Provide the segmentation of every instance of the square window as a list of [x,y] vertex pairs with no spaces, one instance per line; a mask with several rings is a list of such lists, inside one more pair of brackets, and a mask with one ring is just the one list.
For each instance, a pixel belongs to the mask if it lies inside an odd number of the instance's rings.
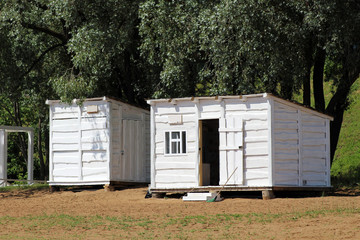
[[174,155],[178,154],[182,154],[186,153],[187,146],[186,145],[186,131],[166,131],[165,134],[165,154],[174,154]]

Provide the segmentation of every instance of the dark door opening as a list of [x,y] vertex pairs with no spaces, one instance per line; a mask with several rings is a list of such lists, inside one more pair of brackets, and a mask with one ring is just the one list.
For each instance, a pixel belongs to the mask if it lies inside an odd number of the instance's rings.
[[201,161],[200,172],[201,182],[200,180],[202,186],[215,186],[219,185],[219,130],[218,132],[219,126],[219,119],[211,119],[209,120],[201,120],[200,136],[201,142],[200,140],[201,147],[200,145],[201,153]]

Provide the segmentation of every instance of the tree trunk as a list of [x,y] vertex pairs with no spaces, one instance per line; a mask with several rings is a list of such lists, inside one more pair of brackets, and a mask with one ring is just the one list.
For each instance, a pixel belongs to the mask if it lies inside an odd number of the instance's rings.
[[350,92],[351,87],[354,83],[359,77],[360,71],[360,53],[356,52],[353,53],[351,52],[344,61],[343,66],[344,72],[341,81],[342,84],[340,84],[336,92],[329,103],[327,107],[326,112],[334,117],[334,121],[330,124],[331,158],[331,165],[333,161],[336,149],[343,120],[343,115],[345,111],[348,106],[348,96]]
[[281,91],[280,89],[281,98],[282,96],[285,100],[286,99],[290,100],[292,97],[293,90],[292,81],[289,85],[289,82],[282,80],[281,81],[280,85],[281,87]]
[[135,98],[134,88],[132,84],[136,79],[135,80],[132,73],[131,58],[131,54],[127,51],[125,51],[124,54],[124,67],[123,65],[124,72],[122,84],[125,96],[126,96],[128,102],[131,103],[136,103]]
[[303,105],[308,106],[312,105],[311,104],[310,91],[311,88],[310,87],[311,84],[310,83],[311,67],[307,69],[306,75],[303,82]]
[[313,63],[313,56],[312,58],[313,52],[313,42],[311,37],[308,37],[308,42],[307,46],[305,50],[305,58],[307,62],[306,65],[306,73],[304,77],[303,84],[303,104],[306,106],[310,106],[311,104],[311,81],[310,83],[311,75],[311,70]]
[[324,112],[325,110],[325,103],[323,87],[323,77],[325,61],[326,53],[322,48],[318,47],[316,51],[315,61],[314,63],[313,84],[314,95],[315,105],[315,109],[319,111]]
[[45,156],[46,158],[44,163],[45,165],[45,178],[43,179],[50,179],[48,178],[49,174],[49,130],[47,126],[44,126],[45,149]]
[[330,124],[330,146],[331,164],[332,164],[338,142],[340,132],[343,120],[343,116],[344,112],[345,111],[348,104],[347,100],[349,92],[350,92],[350,87],[344,85],[338,88],[338,89],[332,98],[326,110],[326,112],[334,117],[334,119]]
[[[28,161],[28,157],[27,159],[28,151],[27,153],[28,147],[28,143],[27,145],[26,137],[24,133],[18,133],[18,137],[17,135],[18,140],[16,144],[17,144],[22,154],[23,154],[24,160],[27,164]],[[21,112],[19,103],[16,99],[14,102],[14,112],[15,122],[16,126],[22,126],[21,116]],[[25,171],[24,175],[26,173]],[[29,142],[29,139],[28,140]]]
[[42,133],[41,135],[42,123],[41,119],[39,116],[38,127],[38,140],[37,144],[39,157],[40,165],[40,179],[45,179],[45,173],[46,175],[44,160],[42,148]]

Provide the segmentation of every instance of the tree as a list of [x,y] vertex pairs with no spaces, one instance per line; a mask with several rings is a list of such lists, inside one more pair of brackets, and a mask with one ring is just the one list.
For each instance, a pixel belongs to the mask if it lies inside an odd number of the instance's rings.
[[68,102],[74,98],[81,98],[105,95],[117,97],[125,101],[145,106],[145,97],[149,96],[149,92],[152,86],[151,78],[154,76],[148,68],[148,64],[140,57],[138,49],[140,40],[137,27],[139,21],[138,14],[138,1],[125,0],[121,1],[53,1],[41,0],[21,1],[9,0],[0,2],[0,39],[1,43],[0,74],[0,94],[2,106],[0,110],[4,117],[6,124],[33,126],[37,131],[37,149],[36,153],[40,159],[41,176],[44,177],[48,168],[48,108],[45,104],[45,100],[49,98],[61,99]]
[[[303,104],[310,105],[310,95],[311,71],[313,75],[313,85],[315,104],[315,109],[334,116],[334,120],[331,124],[331,158],[333,159],[350,88],[359,75],[359,23],[360,15],[359,2],[352,0],[322,1],[282,1],[249,0],[243,1],[232,0],[222,1],[210,1],[192,0],[184,2],[159,0],[149,0],[140,5],[140,32],[142,39],[141,51],[153,65],[160,69],[160,88],[156,89],[155,96],[175,96],[213,94],[240,94],[267,91],[289,100],[302,89],[303,93]],[[334,96],[326,107],[325,103],[323,85],[330,77],[333,81]]]

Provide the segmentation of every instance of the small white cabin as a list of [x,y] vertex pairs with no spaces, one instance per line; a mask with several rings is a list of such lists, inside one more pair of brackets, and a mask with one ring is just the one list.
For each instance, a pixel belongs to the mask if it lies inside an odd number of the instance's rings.
[[200,97],[148,100],[151,110],[151,191],[155,193],[198,191],[210,189],[215,190],[223,186],[226,182],[225,191],[252,190],[276,190],[297,189],[311,190],[331,188],[330,179],[330,134],[329,130],[330,122],[333,118],[310,108],[265,93],[252,95],[234,96]]
[[49,184],[53,186],[60,185],[103,185],[120,183],[143,183],[150,182],[150,149],[149,145],[150,137],[149,111],[138,107],[133,106],[111,98],[105,97],[99,98],[85,99],[79,106],[76,99],[69,105],[56,100],[47,100],[50,110],[50,150],[49,173]]

